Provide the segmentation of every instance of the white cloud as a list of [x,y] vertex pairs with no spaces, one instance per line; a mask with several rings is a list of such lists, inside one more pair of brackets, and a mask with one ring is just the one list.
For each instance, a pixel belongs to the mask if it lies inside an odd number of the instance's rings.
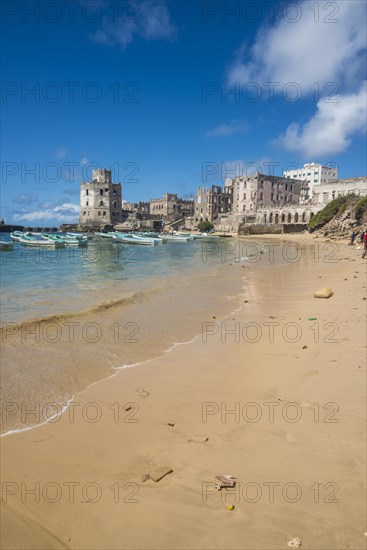
[[356,133],[366,131],[367,111],[367,87],[365,82],[357,93],[337,96],[337,102],[330,103],[320,100],[317,105],[317,110],[315,114],[303,127],[296,123],[292,123],[282,135],[276,141],[290,151],[300,152],[307,157],[333,155],[344,152],[350,144],[352,135]]
[[245,134],[248,129],[248,123],[244,120],[235,119],[230,122],[221,124],[213,129],[206,132],[206,136],[209,138],[216,137],[221,137],[228,136],[236,134]]
[[47,209],[29,212],[15,213],[13,216],[13,222],[40,222],[44,224],[77,223],[80,209],[79,205],[71,203],[65,203],[53,208],[47,208]]
[[136,35],[148,41],[153,40],[173,40],[176,35],[176,28],[166,5],[162,0],[145,0],[141,2],[134,4],[136,11],[128,15],[117,17],[113,17],[105,15],[102,18],[102,26],[90,37],[92,41],[108,46],[112,46],[118,44],[123,50],[131,43]]
[[[327,83],[336,82],[339,93],[345,85],[350,88],[361,80],[358,74],[362,73],[365,61],[363,54],[366,50],[366,3],[358,0],[331,2],[323,0],[317,2],[307,1],[301,2],[292,2],[287,11],[283,11],[281,16],[274,25],[261,28],[252,47],[248,49],[244,43],[238,53],[235,61],[228,70],[228,79],[231,84],[255,82],[261,86],[266,82],[276,82],[281,85],[274,90],[281,92],[285,84],[295,82],[301,87],[303,95],[314,93],[308,89],[316,83],[320,85],[320,97],[323,91],[322,87]],[[289,21],[299,18],[295,23]],[[318,12],[318,23],[317,18],[316,8]],[[325,89],[324,94],[330,91]]]

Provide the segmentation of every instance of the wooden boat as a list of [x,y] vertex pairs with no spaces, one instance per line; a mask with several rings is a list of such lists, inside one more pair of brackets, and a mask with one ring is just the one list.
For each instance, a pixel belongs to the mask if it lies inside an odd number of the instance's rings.
[[10,238],[15,242],[20,242],[20,239],[26,236],[27,235],[23,232],[19,231],[15,231],[12,233],[10,233]]
[[66,244],[64,245],[71,246],[77,246],[79,247],[88,245],[87,239],[77,239],[70,236],[64,235],[66,234],[61,235],[57,234],[52,234],[44,233],[46,234],[41,234],[41,237],[46,240],[51,240],[57,242],[62,242]]
[[193,240],[183,235],[171,234],[165,234],[161,237],[168,242],[173,241],[182,242],[186,242],[189,240]]
[[134,235],[122,234],[116,234],[112,237],[115,242],[134,245],[140,245],[153,246],[157,244],[153,239],[133,236]]
[[40,239],[30,236],[26,236],[26,235],[23,237],[19,237],[19,242],[22,244],[26,246],[43,248],[47,247],[52,248],[61,248],[65,247],[65,242],[57,241],[49,239]]

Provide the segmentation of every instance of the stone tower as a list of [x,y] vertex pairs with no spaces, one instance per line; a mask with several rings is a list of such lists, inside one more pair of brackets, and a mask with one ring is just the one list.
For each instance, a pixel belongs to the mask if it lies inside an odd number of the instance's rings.
[[107,224],[114,225],[122,221],[122,196],[120,183],[112,183],[112,175],[111,170],[103,169],[93,170],[93,178],[92,182],[81,182],[80,201],[80,226],[102,226]]

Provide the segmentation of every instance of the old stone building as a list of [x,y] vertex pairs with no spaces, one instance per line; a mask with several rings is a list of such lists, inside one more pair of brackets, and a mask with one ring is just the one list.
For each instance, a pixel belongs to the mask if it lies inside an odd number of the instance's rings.
[[120,183],[112,183],[112,175],[111,170],[103,169],[95,169],[92,174],[93,178],[91,182],[82,182],[80,193],[80,226],[93,226],[114,225],[122,221],[122,196]]
[[152,216],[159,217],[168,222],[191,216],[193,215],[193,208],[194,204],[192,200],[185,200],[181,198],[176,194],[165,193],[162,198],[150,200],[150,215]]
[[199,187],[197,194],[194,200],[194,220],[197,224],[201,221],[213,221],[218,218],[221,214],[225,214],[232,211],[233,201],[233,190],[231,186],[222,187],[217,185],[213,185],[210,187]]

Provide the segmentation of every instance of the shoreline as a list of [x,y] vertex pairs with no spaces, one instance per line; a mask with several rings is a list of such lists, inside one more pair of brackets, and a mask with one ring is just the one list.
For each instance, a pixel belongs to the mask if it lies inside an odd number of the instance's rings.
[[[287,542],[298,535],[304,548],[316,549],[365,548],[364,491],[365,476],[363,443],[365,406],[363,388],[367,369],[358,355],[365,350],[364,324],[360,322],[365,308],[362,283],[366,265],[353,251],[342,244],[341,261],[336,264],[321,262],[317,265],[307,256],[297,265],[291,263],[257,271],[245,270],[246,282],[240,311],[212,319],[206,317],[206,343],[202,334],[137,368],[125,368],[112,378],[96,381],[75,396],[79,404],[73,407],[55,423],[43,424],[37,431],[19,432],[2,440],[2,473],[6,482],[7,502],[3,504],[2,548],[132,548],[136,549],[185,548],[277,549],[287,547]],[[214,475],[231,474],[237,476],[238,492],[214,494]],[[265,496],[269,486],[272,482],[275,489],[296,482],[304,493],[298,502],[294,502],[294,485],[286,499],[276,490],[273,503]],[[140,476],[164,463],[174,470],[156,484],[151,480],[142,483]],[[335,323],[340,344],[315,340],[316,332],[308,327],[315,316],[321,338],[332,338],[330,327],[323,329],[326,323]],[[336,294],[329,300],[314,300],[312,292],[323,286],[330,286]],[[259,324],[263,331],[258,341],[250,330],[246,341],[241,337],[244,325]],[[99,501],[90,493],[88,503],[79,488],[92,483],[101,490]],[[269,341],[269,322],[282,332],[289,324],[288,341],[279,339],[277,330],[273,342]],[[299,422],[287,421],[276,411],[287,408],[290,420],[299,409],[291,403],[298,403],[302,414]],[[28,487],[40,484],[40,500],[22,493],[22,483]],[[325,502],[336,487],[325,488],[326,483],[337,483],[339,503]],[[311,482],[320,482],[320,498],[318,504],[312,500]],[[66,493],[67,483],[76,483],[73,503]],[[297,323],[302,333],[300,340],[295,342],[294,328]],[[245,484],[252,483],[247,500],[242,497]],[[55,501],[55,486],[62,488],[62,496]],[[254,492],[259,485],[263,495],[257,502]],[[323,408],[327,403],[337,403],[339,409]],[[240,323],[240,340],[236,341],[236,323]],[[50,493],[44,492],[46,484],[55,484]],[[225,318],[233,317],[233,324],[223,325]],[[270,408],[276,414],[273,423],[268,415]],[[92,421],[96,411],[102,411],[97,422]],[[234,503],[234,511],[228,511],[225,506]],[[260,406],[261,419],[254,421]]]

